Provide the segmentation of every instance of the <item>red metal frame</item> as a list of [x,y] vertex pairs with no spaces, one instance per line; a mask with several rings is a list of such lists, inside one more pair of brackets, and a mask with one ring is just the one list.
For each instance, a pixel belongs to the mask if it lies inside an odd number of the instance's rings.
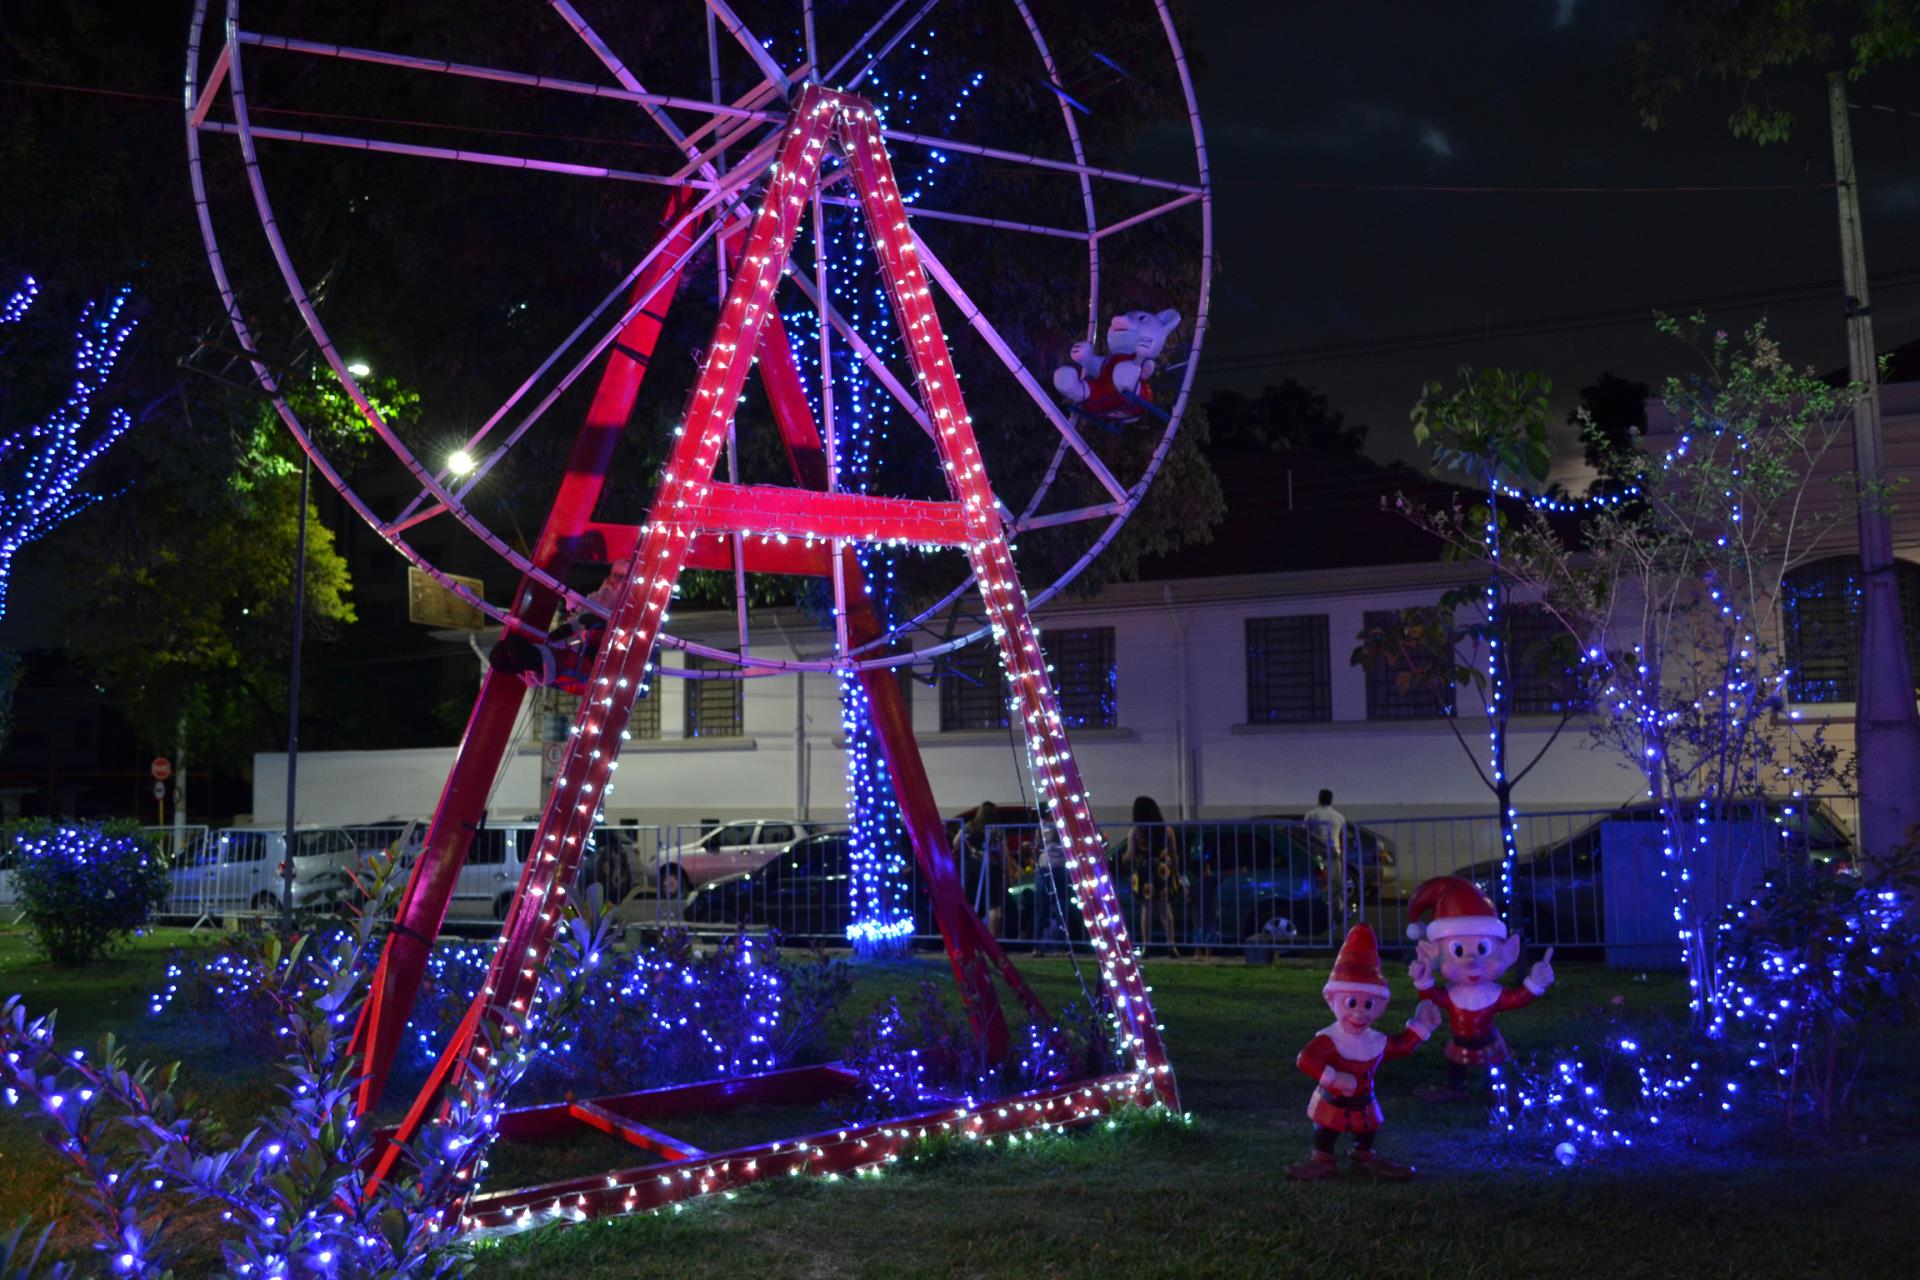
[[[487,671],[399,907],[396,924],[384,950],[352,1042],[366,1070],[356,1098],[358,1113],[365,1114],[379,1103],[423,977],[432,941],[441,929],[463,862],[512,739],[527,687],[518,677]],[[660,222],[670,242],[633,284],[635,301],[659,286],[652,302],[621,329],[569,458],[559,489],[531,559],[536,567],[557,577],[565,575],[575,546],[592,521],[619,437],[630,417],[695,232],[691,224],[674,233],[673,225],[694,197],[688,188],[670,195]],[[524,578],[514,597],[513,616],[545,631],[559,602],[552,591]]]
[[[583,1122],[661,1155],[676,1151],[671,1178],[656,1167],[478,1198],[468,1219],[477,1228],[508,1226],[543,1201],[572,1216],[631,1211],[781,1173],[841,1172],[879,1165],[927,1132],[1001,1133],[1087,1121],[1126,1101],[1155,1100],[1177,1108],[1178,1095],[1007,541],[871,105],[855,96],[808,85],[797,94],[763,201],[754,215],[650,513],[637,531],[591,522],[615,434],[624,423],[659,331],[657,315],[615,354],[535,558],[544,567],[591,541],[607,552],[631,547],[635,566],[618,594],[486,980],[384,1153],[373,1177],[385,1177],[401,1148],[497,1038],[517,1036],[551,948],[567,890],[605,798],[633,702],[646,685],[675,582],[687,567],[733,561],[720,533],[743,536],[746,561],[816,572],[818,561],[755,549],[838,539],[934,542],[964,547],[992,621],[1045,808],[1067,852],[1067,865],[1131,1069],[1100,1081],[1063,1085],[976,1108],[963,1107],[719,1155],[703,1154],[644,1123],[664,1101],[713,1094],[764,1102],[797,1088],[846,1090],[846,1073],[830,1067],[512,1113],[502,1127],[506,1135]],[[842,147],[953,497],[950,503],[913,502],[835,493],[773,299],[828,146]],[[360,1096],[363,1111],[377,1099],[461,860],[518,704],[518,682],[488,678],[437,813],[359,1033],[371,1075]],[[967,904],[897,684],[881,671],[861,671],[892,778],[970,1016],[998,1061],[1008,1041],[992,978],[997,973],[1038,1018],[1046,1012]],[[717,484],[715,466],[754,355],[758,355],[800,489]],[[843,567],[850,646],[880,639],[883,630],[850,557]],[[554,600],[523,586],[515,608],[532,622],[550,619]]]

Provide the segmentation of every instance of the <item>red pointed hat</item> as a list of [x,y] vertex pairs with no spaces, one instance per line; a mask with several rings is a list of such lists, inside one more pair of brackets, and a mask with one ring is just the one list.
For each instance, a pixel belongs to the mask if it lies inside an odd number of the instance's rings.
[[1390,997],[1391,991],[1382,972],[1376,935],[1370,925],[1360,924],[1350,930],[1337,957],[1331,976],[1323,988],[1323,995],[1341,991]]
[[[1406,930],[1409,938],[1437,940],[1459,935],[1507,937],[1507,926],[1499,919],[1492,901],[1473,883],[1458,876],[1442,876],[1427,880],[1418,888],[1408,904],[1409,923]],[[1418,918],[1430,911],[1434,914],[1431,924],[1421,924]]]

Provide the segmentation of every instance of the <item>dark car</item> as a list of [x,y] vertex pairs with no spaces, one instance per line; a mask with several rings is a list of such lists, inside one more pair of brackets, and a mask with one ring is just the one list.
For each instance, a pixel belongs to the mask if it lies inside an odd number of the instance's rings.
[[[1627,806],[1591,822],[1571,834],[1520,852],[1515,859],[1513,897],[1508,920],[1531,939],[1567,946],[1604,944],[1604,829],[1618,823],[1658,824],[1663,820],[1660,805],[1646,802]],[[1763,816],[1780,831],[1780,863],[1836,874],[1850,874],[1856,859],[1853,843],[1831,811],[1817,801],[1768,800]],[[1461,869],[1458,874],[1475,882],[1497,901],[1500,861],[1492,858]],[[1751,821],[1760,815],[1754,805],[1737,803],[1720,805],[1726,821]]]
[[1332,920],[1325,883],[1328,850],[1300,823],[1250,820],[1242,823],[1202,824],[1185,829],[1192,908],[1205,913],[1207,926],[1229,944],[1251,939],[1301,937],[1326,933]]
[[845,939],[849,916],[849,835],[844,832],[821,832],[804,836],[785,845],[772,860],[752,871],[697,887],[685,902],[683,920],[688,928],[699,931],[770,928],[789,938]]
[[[1391,838],[1373,829],[1348,820],[1345,830],[1347,849],[1349,886],[1348,901],[1378,901],[1384,892],[1390,895],[1397,890],[1397,850]],[[1257,816],[1253,821],[1301,824],[1304,820],[1304,813]]]

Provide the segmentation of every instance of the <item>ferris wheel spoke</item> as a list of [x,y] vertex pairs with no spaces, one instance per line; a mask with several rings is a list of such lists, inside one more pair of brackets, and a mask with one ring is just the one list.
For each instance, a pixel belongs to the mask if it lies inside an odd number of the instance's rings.
[[[865,48],[905,5],[909,0],[895,0],[886,10],[847,50],[826,72],[822,78],[824,83],[833,85],[842,70]],[[928,0],[932,4],[938,0]]]
[[705,0],[706,6],[754,62],[768,81],[781,86],[781,96],[785,98],[785,87],[789,82],[790,76],[771,55],[760,40],[751,32],[725,0]]
[[[687,186],[708,190],[717,186],[714,180],[686,178],[607,166],[547,160],[521,155],[390,141],[363,136],[283,128],[250,124],[245,130],[253,139],[289,142],[340,149],[458,162],[477,165],[670,187]],[[242,132],[239,124],[208,120],[198,126],[202,131],[237,136]]]
[[1130,504],[1122,502],[1116,502],[1053,513],[1042,516],[1023,517],[1015,523],[1014,528],[1018,532],[1108,518],[1125,512]]
[[1050,462],[1041,479],[1018,518],[1021,523],[1033,516],[1051,488],[1068,451],[1068,445],[1064,437],[1056,446]]
[[[1089,239],[1088,233],[1081,231],[933,209],[917,204],[905,206],[910,221],[921,218],[936,221],[946,221],[1085,242]],[[858,203],[848,198],[827,199],[826,203],[848,208],[859,208]]]
[[937,5],[938,0],[927,0],[920,9],[910,17],[907,21],[861,68],[847,83],[846,88],[850,90],[856,89],[864,78],[897,47]]
[[[868,370],[931,439],[935,433],[933,423],[912,391],[907,388],[853,325],[829,302],[823,307],[828,321],[853,350]],[[820,297],[812,286],[798,271],[788,277],[817,309],[821,306]]]
[[[771,161],[772,143],[749,154],[727,178],[723,189],[702,198],[665,229],[655,244],[476,430],[462,446],[472,455],[500,423],[619,298],[625,297],[642,273],[657,263],[676,237],[717,206],[727,200],[738,186],[750,185]],[[629,304],[593,345],[512,431],[506,441],[483,457],[454,496],[461,501],[617,337],[631,319],[648,306],[665,283],[679,273],[723,224],[716,219],[680,253],[661,265],[655,285]],[[422,503],[433,495],[425,486],[385,528],[403,529],[419,521],[414,518]]]
[[913,241],[923,266],[961,310],[963,316],[1001,360],[1030,397],[1116,502],[1126,503],[1130,500],[1128,491],[1115,477],[999,332],[920,237],[914,235]]
[[1099,240],[1132,227],[1165,215],[1201,199],[1200,193],[1190,192],[1178,196],[1152,208],[1130,216],[1097,230],[1092,238]]
[[[684,110],[719,117],[747,118],[774,123],[784,118],[784,113],[679,95],[652,93],[637,89],[434,58],[242,30],[236,36],[238,43],[263,48],[417,71],[635,104],[651,111]],[[224,59],[217,61],[203,97],[215,92],[226,69]]]
[[1155,189],[1161,189],[1200,196],[1206,191],[1203,186],[1080,163],[1050,159],[1035,155],[982,146],[949,138],[889,128],[881,131],[887,142],[900,142],[958,154],[962,154]]

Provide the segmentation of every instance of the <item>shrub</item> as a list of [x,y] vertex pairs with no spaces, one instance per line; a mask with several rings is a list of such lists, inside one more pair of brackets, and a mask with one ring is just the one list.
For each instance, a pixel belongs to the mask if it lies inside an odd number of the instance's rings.
[[841,1110],[849,1121],[902,1116],[929,1102],[972,1101],[1033,1089],[1053,1082],[1106,1074],[1115,1067],[1103,1014],[1073,1001],[1062,1007],[1057,1025],[1028,1022],[1021,1027],[1006,1062],[994,1065],[964,1012],[953,1005],[939,983],[925,980],[906,1002],[891,996],[855,1027],[843,1062],[860,1077],[860,1091],[849,1096]]
[[[820,1054],[827,1022],[851,988],[847,963],[818,956],[799,963],[783,961],[772,941],[742,934],[726,939],[699,955],[684,932],[669,931],[656,946],[610,957],[585,986],[577,1019],[550,1023],[546,1053],[526,1085],[536,1093],[624,1091],[756,1073],[793,1065]],[[435,948],[431,975],[410,1024],[409,1039],[427,1056],[435,1055],[463,1014],[488,969],[492,946]]]
[[[484,1032],[489,1050],[374,1190],[366,1176],[379,1137],[352,1114],[359,1063],[350,1042],[380,944],[377,920],[390,918],[399,882],[388,858],[371,869],[370,907],[349,931],[290,940],[269,935],[252,954],[262,996],[279,1012],[284,1100],[253,1123],[228,1130],[179,1090],[179,1068],[130,1067],[124,1048],[109,1034],[94,1054],[57,1046],[52,1018],[30,1018],[14,996],[0,1002],[0,1074],[5,1096],[71,1166],[73,1177],[61,1220],[91,1234],[98,1264],[87,1272],[151,1279],[216,1271],[209,1250],[217,1246],[222,1275],[393,1279],[461,1274],[467,1269],[460,1215],[486,1167],[486,1154],[512,1088],[533,1063],[544,1020],[570,1018],[612,927],[597,901],[574,902],[556,940],[551,969],[522,1019]],[[30,1274],[43,1240],[24,1232],[0,1240],[0,1276]]]
[[16,892],[35,944],[56,964],[81,965],[96,959],[147,923],[152,909],[167,895],[168,873],[138,825],[129,821],[65,823],[39,819],[8,825],[3,843],[13,851],[13,872]]
[[1884,1043],[1883,1028],[1911,1023],[1920,1012],[1920,935],[1906,911],[1920,893],[1920,845],[1896,856],[1864,880],[1805,867],[1772,883],[1744,908],[1731,912],[1723,927],[1738,939],[1723,970],[1723,1006],[1730,1012],[1712,1029],[1730,1036],[1771,1079],[1790,1131],[1804,1111],[1826,1132],[1849,1110],[1856,1082],[1873,1046]]

